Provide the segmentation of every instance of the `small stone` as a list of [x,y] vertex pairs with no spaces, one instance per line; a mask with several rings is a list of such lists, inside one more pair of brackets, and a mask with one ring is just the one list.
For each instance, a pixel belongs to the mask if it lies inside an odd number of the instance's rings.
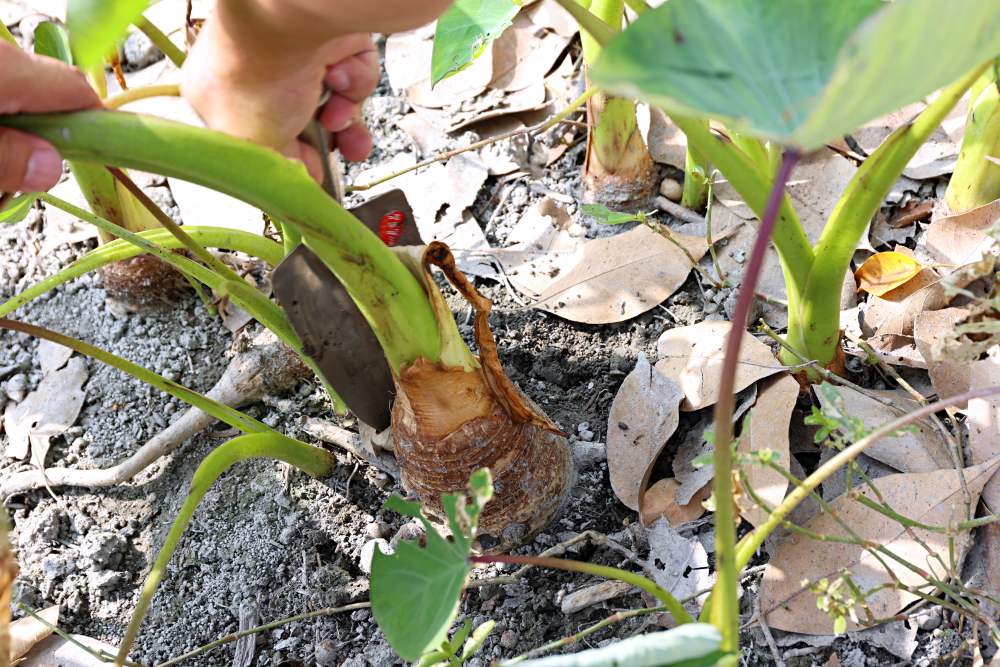
[[117,570],[122,563],[123,554],[128,546],[126,541],[120,534],[103,531],[93,531],[86,536],[79,547],[79,555],[82,560],[81,567],[86,567],[91,564],[102,570]]
[[585,236],[587,229],[582,225],[578,223],[574,223],[568,228],[567,232],[571,238],[581,238]]
[[746,253],[743,249],[738,249],[733,251],[732,256],[734,260],[738,263],[743,264],[746,260]]
[[5,384],[5,394],[10,400],[16,403],[23,401],[27,394],[28,377],[23,373],[19,373],[12,376]]
[[372,539],[385,537],[388,531],[388,526],[381,522],[372,522],[366,525],[365,532],[366,536]]
[[595,435],[592,431],[588,430],[583,430],[578,433],[579,439],[586,442],[590,442],[594,439]]
[[604,443],[596,442],[592,442],[580,440],[573,444],[573,457],[578,469],[585,470],[594,466],[607,460],[607,451]]
[[659,189],[660,193],[666,198],[675,202],[680,201],[683,193],[683,187],[678,181],[672,178],[665,178],[661,183]]
[[705,314],[713,314],[718,312],[720,308],[719,304],[712,302],[707,302],[704,306],[703,310]]
[[351,618],[353,621],[360,622],[366,621],[370,616],[370,611],[367,609],[358,609],[351,614]]
[[142,69],[163,58],[163,54],[144,33],[138,31],[134,31],[129,34],[124,43],[123,50],[125,61],[137,69]]
[[589,430],[590,426],[589,422],[584,421],[578,424],[577,428],[577,432],[580,433],[584,432]]
[[918,614],[915,619],[920,630],[930,631],[934,630],[940,626],[942,620],[941,615],[941,610],[938,606],[923,610]]
[[314,652],[315,661],[318,667],[334,667],[337,665],[338,657],[335,643],[331,640],[327,639],[316,644]]
[[359,567],[363,573],[370,575],[372,562],[376,547],[384,554],[389,555],[394,552],[385,539],[378,538],[370,540],[363,545],[359,557]]

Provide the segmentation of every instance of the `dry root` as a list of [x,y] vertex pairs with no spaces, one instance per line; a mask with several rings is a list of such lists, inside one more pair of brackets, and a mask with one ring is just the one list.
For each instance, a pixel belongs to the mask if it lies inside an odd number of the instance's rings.
[[[103,487],[116,485],[128,481],[155,461],[171,452],[188,439],[216,422],[215,418],[195,408],[191,408],[166,428],[148,441],[126,460],[110,468],[86,470],[63,468],[49,468],[44,471],[34,470],[13,474],[0,484],[0,499],[46,486]],[[237,408],[261,399],[264,395],[286,391],[293,387],[309,373],[296,354],[266,330],[254,338],[252,342],[237,343],[237,351],[221,378],[206,395],[218,402]]]

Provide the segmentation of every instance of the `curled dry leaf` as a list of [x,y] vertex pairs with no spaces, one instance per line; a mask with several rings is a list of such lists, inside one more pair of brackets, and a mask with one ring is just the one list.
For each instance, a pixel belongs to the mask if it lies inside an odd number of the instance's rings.
[[[665,521],[661,519],[653,524],[648,532],[649,555],[643,566],[648,576],[679,600],[690,597],[701,591],[708,591],[714,577],[709,575],[709,569],[707,553],[703,545],[695,538],[684,538]],[[687,605],[688,611],[696,611],[701,599]]]
[[640,519],[643,526],[649,526],[661,518],[665,519],[671,527],[676,528],[699,518],[704,514],[705,509],[702,503],[710,497],[712,492],[712,485],[710,481],[700,489],[684,504],[678,504],[677,499],[677,493],[680,485],[675,478],[664,478],[651,485],[641,497]]
[[[731,323],[724,321],[705,321],[697,324],[669,329],[662,334],[657,343],[658,360],[655,368],[681,386],[685,397],[680,408],[685,411],[697,410],[714,404],[718,399],[718,389],[726,340],[731,328]],[[738,392],[760,379],[782,371],[783,367],[773,354],[770,348],[753,336],[745,335],[742,339],[734,389]]]
[[[1000,397],[992,396],[970,400],[967,407],[968,429],[968,442],[972,463],[980,464],[1000,454]],[[969,374],[970,389],[977,389],[1000,386],[1000,348],[994,348],[993,353],[984,359],[971,362]],[[1000,478],[994,478],[985,487],[982,498],[991,513],[1000,512]]]
[[[745,454],[769,449],[778,455],[778,465],[788,468],[789,463],[789,430],[791,417],[799,392],[799,383],[789,375],[784,375],[765,382],[750,413],[749,427],[739,436],[738,453]],[[747,483],[758,497],[772,508],[778,505],[784,497],[788,486],[788,480],[776,470],[757,464],[750,464],[742,468]],[[757,505],[745,491],[737,500],[737,505],[742,516],[755,527],[767,520],[768,512]]]
[[[892,467],[901,472],[920,473],[951,468],[952,464],[946,444],[936,430],[926,421],[915,422],[913,430],[904,431],[895,436],[882,438],[865,450],[865,455]],[[918,407],[917,403],[901,390],[884,391],[872,390],[864,394],[848,387],[837,387],[836,391],[842,401],[840,405],[831,401],[828,395],[821,391],[816,393],[824,411],[842,411],[844,416],[860,418],[868,431],[873,430]],[[884,402],[892,403],[895,407],[891,407]]]
[[930,254],[941,262],[958,265],[976,261],[984,251],[993,244],[986,232],[1000,219],[1000,199],[963,213],[935,219],[926,229],[923,242]]
[[708,244],[703,237],[674,233],[673,237],[688,253],[646,226],[639,226],[622,234],[588,241],[582,245],[578,261],[553,277],[553,281],[537,296],[533,306],[573,321],[597,324],[621,322],[636,316],[654,307],[672,294],[685,281],[693,266],[687,255],[697,261],[708,251]]
[[[914,320],[920,312],[942,308],[947,304],[948,300],[940,278],[935,272],[929,269],[924,269],[908,281],[880,297],[872,295],[868,300],[864,312],[864,327],[873,331],[875,336],[883,337],[891,335],[912,337]],[[882,350],[889,349],[883,345]]]
[[101,660],[94,654],[80,647],[81,644],[92,651],[98,652],[102,651],[108,655],[115,655],[118,648],[104,642],[82,635],[70,635],[72,641],[59,636],[52,635],[42,640],[30,650],[18,667],[51,667],[56,664],[60,667],[106,667],[109,663]]
[[[761,589],[760,608],[771,628],[806,634],[830,634],[834,622],[817,606],[816,597],[803,583],[817,583],[826,577],[832,584],[845,570],[863,592],[870,591],[866,606],[876,619],[891,617],[919,597],[891,586],[895,578],[910,587],[926,585],[926,578],[889,556],[876,559],[870,551],[857,544],[827,541],[820,544],[803,534],[795,533],[782,542],[765,570]],[[948,534],[915,528],[907,529],[896,521],[856,501],[852,496],[843,495],[831,503],[831,509],[861,540],[875,543],[891,551],[903,561],[932,569],[937,577],[945,576],[936,559],[948,562],[951,539]],[[888,505],[909,518],[930,526],[948,526],[959,512],[964,501],[959,472],[952,470],[923,473],[902,473],[875,480],[874,484]],[[982,465],[967,468],[961,473],[975,504],[984,486],[1000,465],[998,457]],[[829,514],[823,513],[806,523],[804,528],[815,533],[850,538],[850,534]],[[968,533],[956,540],[957,559],[960,563],[968,544]],[[855,493],[879,502],[870,488],[864,486]],[[858,605],[855,610],[859,619],[866,618],[865,609]],[[858,629],[858,625],[848,620],[848,630]]]
[[877,296],[884,296],[911,280],[926,267],[912,257],[897,251],[886,251],[877,253],[868,258],[855,272],[855,277],[858,282],[858,290],[867,292]]
[[939,398],[943,399],[963,393],[969,389],[970,366],[968,362],[949,359],[946,354],[942,354],[937,343],[945,333],[951,330],[968,316],[969,312],[966,308],[953,307],[939,310],[921,312],[916,316],[914,324],[914,337],[918,351],[925,360],[930,380]]
[[83,405],[85,397],[82,387],[88,376],[87,365],[83,358],[77,357],[69,360],[65,367],[46,375],[35,390],[20,403],[9,405],[3,418],[9,440],[6,451],[8,457],[22,459],[26,457],[30,447],[33,462],[43,467],[51,438],[65,432],[75,421]]
[[611,485],[617,497],[627,506],[634,510],[640,509],[640,500],[646,488],[652,466],[679,423],[679,404],[684,396],[677,384],[663,375],[650,365],[644,354],[640,354],[635,367],[624,380],[610,408],[607,441],[608,463]]
[[12,623],[10,627],[10,655],[12,662],[20,659],[37,644],[53,633],[50,626],[58,625],[60,609],[59,605],[55,605],[37,612],[38,616],[45,621],[44,623],[32,616],[27,616]]

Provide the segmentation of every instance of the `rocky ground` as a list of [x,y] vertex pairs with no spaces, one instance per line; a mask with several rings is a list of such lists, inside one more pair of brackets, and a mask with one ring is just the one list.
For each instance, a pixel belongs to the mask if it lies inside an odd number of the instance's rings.
[[[408,534],[399,517],[380,508],[388,495],[403,491],[392,478],[338,449],[338,465],[331,477],[315,481],[269,460],[237,464],[206,496],[167,570],[132,657],[146,666],[156,664],[242,627],[322,608],[367,600],[366,560],[376,539],[391,541]],[[617,566],[647,551],[644,532],[610,490],[604,446],[610,402],[640,353],[653,357],[657,338],[666,328],[724,317],[725,294],[707,300],[693,277],[662,305],[619,325],[580,325],[520,305],[502,284],[484,281],[481,288],[496,303],[491,320],[502,362],[519,386],[571,435],[580,473],[569,504],[554,524],[521,551],[534,554],[591,530],[612,540],[612,548],[584,540],[569,549],[573,557]],[[144,578],[181,503],[195,467],[227,435],[219,425],[194,438],[130,482],[113,488],[39,490],[9,500],[19,562],[18,601],[34,609],[61,604],[63,628],[114,644],[120,640]],[[193,295],[171,306],[132,314],[110,304],[99,277],[88,274],[19,309],[14,316],[91,342],[199,391],[210,388],[223,371],[234,336]],[[645,606],[639,594],[623,594],[567,615],[561,606],[566,595],[596,582],[584,576],[532,570],[515,581],[474,586],[463,599],[459,621],[498,622],[472,667],[515,655],[577,631],[617,611]],[[73,428],[54,439],[46,463],[84,468],[108,466],[124,458],[186,410],[183,403],[88,358],[84,406]],[[256,636],[255,661],[235,664],[384,666],[398,663],[366,608],[292,623]],[[6,299],[73,260],[94,245],[52,225],[51,211],[35,210],[24,222],[0,228],[0,298]],[[539,179],[506,184],[490,176],[471,210],[491,242],[499,242],[530,207],[551,193],[576,198],[584,144],[577,143]],[[868,665],[897,663],[890,643],[867,635],[780,646],[787,664]],[[292,436],[316,443],[302,428],[307,418],[333,419],[320,385],[305,381],[288,395],[268,397],[245,412]],[[0,333],[0,405],[22,400],[43,378],[37,340],[6,331]],[[348,177],[416,148],[396,122],[406,103],[384,80],[368,108],[377,147],[367,163],[349,169]],[[906,622],[919,625],[916,664],[928,664],[958,647],[962,632],[954,619],[934,608]],[[577,646],[591,647],[644,630],[656,617],[637,617],[591,635]],[[774,653],[758,628],[745,631],[746,664],[774,664]],[[711,558],[714,547],[708,518],[687,525],[684,535],[697,537]],[[198,665],[233,665],[235,649],[231,644],[189,662]],[[171,192],[163,181],[154,179],[145,184],[153,198],[177,215]],[[464,335],[471,336],[468,307],[452,294],[450,300]],[[0,476],[27,467],[14,459],[0,458]],[[751,569],[743,602],[749,617],[756,581]],[[483,578],[512,573],[501,568],[480,572]],[[871,382],[872,372],[862,369],[855,379]],[[565,208],[580,222],[574,203]]]

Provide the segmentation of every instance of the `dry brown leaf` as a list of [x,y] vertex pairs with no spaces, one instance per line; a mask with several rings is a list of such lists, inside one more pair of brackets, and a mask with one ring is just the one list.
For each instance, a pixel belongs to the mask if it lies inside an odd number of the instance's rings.
[[685,505],[677,504],[677,492],[680,485],[675,478],[664,478],[651,485],[641,497],[640,519],[643,526],[649,526],[661,517],[665,519],[671,527],[676,528],[699,518],[706,511],[702,504],[712,494],[712,484],[708,483],[699,490]]
[[10,629],[10,638],[11,662],[16,661],[22,657],[37,644],[50,635],[52,631],[49,626],[58,624],[60,609],[60,605],[55,605],[37,612],[38,616],[45,620],[46,624],[32,616],[27,616],[11,623]]
[[656,162],[673,166],[679,169],[683,169],[685,164],[686,150],[686,138],[682,131],[658,108],[649,109],[649,125],[645,137],[646,143],[651,157]]
[[52,667],[56,665],[60,667],[107,667],[108,663],[101,660],[92,653],[85,650],[78,645],[82,644],[92,651],[102,651],[109,655],[116,655],[117,647],[83,635],[70,635],[73,641],[56,635],[52,635],[42,640],[30,650],[18,667]]
[[[926,421],[914,422],[915,429],[881,439],[865,450],[865,454],[901,472],[920,473],[953,468],[946,444],[936,430]],[[843,402],[845,416],[860,418],[866,428],[871,431],[920,406],[902,390],[869,390],[867,395],[848,387],[836,387]],[[837,410],[837,406],[830,403],[822,392],[817,392],[820,403],[825,411]],[[893,408],[878,400],[889,401],[897,408]]]
[[[919,180],[933,178],[951,173],[958,156],[967,111],[968,97],[963,97],[959,104],[955,105],[942,124],[919,149],[902,172],[906,177]],[[871,154],[893,131],[909,122],[927,107],[926,103],[918,102],[870,122],[851,135],[866,153]]]
[[577,23],[570,14],[556,3],[543,1],[532,4],[527,10],[527,14],[535,25],[548,29],[565,38],[572,38],[579,30]]
[[884,297],[912,279],[924,269],[924,265],[912,257],[903,253],[894,251],[878,252],[869,258],[855,271],[855,277],[858,282],[858,290],[867,292],[872,295]]
[[[876,618],[891,617],[918,597],[908,592],[884,586],[894,581],[871,552],[856,544],[836,542],[819,543],[797,532],[782,542],[766,568],[761,586],[760,606],[768,624],[773,628],[806,634],[830,634],[834,622],[817,606],[815,595],[804,586],[804,582],[817,582],[824,578],[832,582],[846,569],[862,592],[880,589],[867,596],[867,606]],[[933,571],[938,578],[944,575],[935,559],[949,560],[950,535],[914,528],[911,532],[892,519],[844,495],[831,503],[833,512],[863,540],[874,542],[888,549],[905,561]],[[964,502],[959,474],[955,471],[936,471],[927,473],[889,475],[873,482],[887,503],[909,518],[931,526],[948,526]],[[976,502],[984,485],[1000,465],[999,457],[983,465],[967,468],[963,472],[967,488]],[[806,523],[804,528],[815,533],[845,537],[850,536],[828,513],[822,513]],[[905,586],[920,586],[926,583],[925,578],[893,559],[883,555],[882,559]],[[968,539],[958,539],[956,546],[959,563],[968,545]],[[879,502],[870,488],[863,487],[855,492]],[[855,609],[859,618],[866,618],[865,611],[859,607]],[[848,620],[848,630],[858,629],[857,625]],[[912,538],[914,533],[921,543]]]
[[37,388],[20,403],[9,405],[5,411],[4,424],[9,438],[6,453],[8,457],[22,459],[27,456],[30,446],[32,462],[43,467],[51,438],[65,432],[75,421],[86,399],[82,387],[88,376],[87,365],[82,357],[70,359],[64,368],[54,371],[42,379]]
[[640,353],[635,368],[624,380],[610,408],[607,436],[608,465],[612,489],[624,504],[634,510],[639,510],[641,497],[646,488],[652,467],[666,443],[678,426],[679,416],[678,406],[684,395],[676,383],[662,375],[650,365],[644,354]]
[[[798,213],[803,227],[812,244],[817,242],[828,219],[857,170],[856,164],[833,151],[825,148],[812,154],[796,167],[794,174],[787,187],[788,192]],[[720,202],[739,216],[748,221],[757,217],[727,181],[718,181],[715,192]]]
[[[799,392],[799,384],[791,375],[784,375],[763,383],[756,402],[750,413],[749,429],[740,434],[738,453],[745,454],[769,449],[778,455],[778,465],[785,467],[789,466],[789,430],[791,417]],[[772,508],[777,506],[785,496],[788,484],[787,479],[777,471],[761,465],[751,464],[742,468],[747,482],[757,496]],[[769,513],[757,505],[745,491],[738,499],[738,505],[741,515],[755,527],[767,520]]]
[[[718,399],[718,388],[726,340],[731,328],[731,323],[724,321],[705,321],[694,325],[669,329],[662,334],[657,343],[658,360],[656,367],[662,374],[678,383],[686,396],[680,408],[685,411],[697,410],[714,404]],[[734,391],[740,391],[758,380],[782,371],[783,367],[774,356],[769,347],[751,335],[747,334],[742,337],[739,362],[736,373]]]
[[[948,300],[940,278],[932,269],[924,269],[915,276],[902,285],[888,292],[882,297],[871,295],[864,308],[864,326],[869,330],[874,330],[874,335],[879,336],[895,335],[912,337],[914,321],[919,312],[939,309],[945,306]],[[906,252],[902,247],[896,249],[902,252]]]
[[493,50],[493,77],[489,85],[494,89],[499,89],[509,92],[521,90],[536,82],[548,73],[570,40],[554,32],[543,31],[522,11],[495,42]]
[[[647,575],[677,599],[682,600],[709,589],[714,577],[709,575],[708,557],[704,546],[695,538],[683,537],[665,521],[661,519],[653,524],[648,532],[649,550],[648,559],[642,564]],[[700,599],[686,605],[689,611],[697,611]]]
[[73,354],[73,350],[69,348],[49,340],[44,339],[39,341],[37,351],[37,355],[43,375],[47,375],[52,372],[64,366]]
[[984,251],[992,245],[992,240],[986,233],[1000,218],[1000,198],[990,203],[963,213],[935,219],[926,229],[923,243],[934,258],[943,263],[958,265],[966,264],[978,260]]
[[[969,400],[967,409],[968,443],[972,463],[977,464],[985,462],[1000,454],[1000,397],[994,396]],[[970,390],[1000,386],[1000,349],[994,348],[991,355],[984,359],[971,362],[970,369]],[[994,478],[985,487],[982,498],[991,513],[1000,512],[1000,478]]]
[[[968,316],[969,312],[966,308],[953,307],[939,310],[921,312],[916,316],[914,326],[914,339],[919,352],[926,362],[931,382],[939,398],[944,399],[969,391],[970,368],[968,362],[950,360],[945,356],[934,354],[935,345],[942,335]],[[963,410],[965,404],[956,406]]]
[[[647,227],[640,226],[621,234],[587,241],[581,247],[579,261],[558,275],[538,296],[532,306],[572,321],[599,324],[621,322],[643,313],[659,304],[683,284],[692,269],[692,265],[686,254],[674,244]],[[697,261],[707,252],[708,247],[704,237],[673,234],[674,239]]]

